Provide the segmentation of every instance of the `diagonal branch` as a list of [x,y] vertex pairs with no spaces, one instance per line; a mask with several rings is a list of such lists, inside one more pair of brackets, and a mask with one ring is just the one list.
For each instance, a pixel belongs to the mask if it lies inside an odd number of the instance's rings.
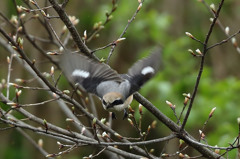
[[[76,101],[70,97],[64,94],[49,83],[49,82],[41,73],[35,66],[31,61],[26,55],[25,53],[11,37],[1,28],[0,29],[0,33],[13,45],[24,60],[31,68],[47,87],[49,87],[50,90],[60,96],[60,98],[61,98],[71,103],[78,108],[82,112],[91,120],[92,120],[96,117],[91,114],[85,109]],[[116,134],[119,134],[107,126],[97,119],[96,122],[102,129],[110,133],[115,136],[116,136]],[[136,146],[133,146],[134,149],[138,152],[144,155],[146,154],[145,151],[140,148]],[[26,115],[30,112],[28,112],[21,108],[20,108],[16,110],[21,110],[23,111],[21,113]],[[38,118],[35,122],[38,122],[39,124],[43,124],[43,122],[42,120]],[[124,142],[129,142],[128,140],[124,139],[121,140]],[[52,125],[51,126],[52,128]]]
[[77,30],[70,20],[67,14],[63,9],[56,1],[57,0],[49,0],[49,1],[53,6],[53,7],[58,14],[59,16],[66,26],[71,34],[73,39],[80,50],[81,52],[90,57],[93,58],[93,55],[92,55],[90,50],[83,42],[80,35],[79,34]]
[[[219,157],[219,159],[224,159],[220,155],[202,146],[200,146],[197,144],[196,144],[197,141],[189,134],[184,130],[181,130],[179,126],[166,116],[156,107],[150,102],[148,100],[138,93],[135,93],[134,96],[135,99],[141,104],[149,111],[159,120],[164,123],[167,127],[177,134],[177,137],[182,139],[183,140],[188,144],[193,147],[198,151],[204,156],[211,159],[214,159]],[[192,141],[196,141],[196,142],[192,142]]]

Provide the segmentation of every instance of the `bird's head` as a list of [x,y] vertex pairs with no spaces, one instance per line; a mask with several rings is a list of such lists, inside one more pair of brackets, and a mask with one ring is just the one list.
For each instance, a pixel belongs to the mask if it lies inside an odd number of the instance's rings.
[[110,92],[106,94],[105,94],[102,99],[102,104],[104,109],[108,111],[114,112],[117,111],[121,111],[126,108],[131,104],[133,98],[132,95],[125,100],[121,94],[117,92]]

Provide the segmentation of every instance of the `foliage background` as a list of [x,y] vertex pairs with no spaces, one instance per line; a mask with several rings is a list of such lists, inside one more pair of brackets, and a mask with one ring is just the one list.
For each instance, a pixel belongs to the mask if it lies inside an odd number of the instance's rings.
[[[209,27],[211,15],[208,11],[201,3],[196,0],[145,0],[142,9],[130,27],[125,35],[126,39],[118,45],[109,65],[120,73],[124,73],[136,60],[145,56],[157,45],[161,45],[163,49],[162,61],[163,65],[159,74],[142,88],[140,92],[161,110],[165,114],[170,118],[175,120],[172,110],[164,103],[167,99],[176,105],[177,111],[179,114],[183,106],[183,93],[192,92],[196,79],[200,59],[189,54],[188,49],[196,50],[200,45],[185,35],[186,31],[190,32],[200,40],[204,39]],[[240,115],[239,103],[240,85],[239,76],[240,78],[240,56],[230,42],[210,50],[206,58],[207,60],[194,106],[187,124],[186,130],[196,137],[199,135],[198,131],[207,119],[209,113],[213,107],[217,108],[213,117],[207,125],[205,133],[209,145],[228,146],[228,142],[232,142],[237,135],[238,131],[237,119]],[[68,15],[74,15],[81,20],[77,28],[82,36],[84,30],[91,30],[95,22],[105,21],[105,13],[111,9],[111,1],[99,0],[82,0],[78,1],[70,1],[66,9]],[[117,10],[113,13],[113,18],[100,33],[100,37],[87,44],[91,49],[103,46],[117,39],[138,5],[137,0],[119,0]],[[8,159],[39,158],[44,158],[33,146],[13,129],[10,130],[0,132],[0,158]],[[220,15],[220,19],[224,26],[229,26],[231,34],[239,30],[240,12],[240,1],[236,0],[227,0],[224,5],[223,10]],[[65,122],[65,117],[57,105],[51,103],[40,107],[30,108],[28,109],[38,116],[56,124],[65,127],[69,124]],[[138,134],[129,124],[127,120],[122,121],[118,119],[114,123],[113,128],[121,134],[134,137]],[[22,95],[20,100],[24,103],[34,103],[46,99],[44,92],[29,92]],[[0,45],[0,79],[6,79],[7,73],[6,52]],[[15,13],[12,1],[0,1],[0,11],[8,17]],[[13,73],[11,79],[12,82],[16,78],[30,78],[26,73],[17,63],[13,63]],[[80,148],[69,154],[62,157],[72,159],[87,155],[92,152],[85,148]],[[220,28],[216,25],[210,40],[212,44],[220,41],[226,38]],[[163,136],[169,133],[168,129],[159,122],[156,129],[152,131],[152,138]],[[57,146],[54,140],[43,137],[45,149],[49,152],[57,152]],[[166,151],[169,153],[175,153],[178,147],[178,141],[174,140],[168,144]],[[33,34],[44,35],[43,30],[32,21],[32,26],[29,28]],[[143,127],[147,127],[154,119],[145,109]],[[37,59],[41,59],[40,55],[25,44],[25,49],[29,56]],[[43,62],[37,63],[40,70],[49,72],[50,68],[50,64]],[[108,113],[103,110],[97,98],[99,118],[108,117]],[[56,21],[52,20],[51,22],[56,31],[60,32],[63,25]],[[106,49],[96,53],[97,56],[106,58],[110,49]],[[161,149],[164,146],[159,144],[148,148],[156,148],[156,154],[160,153]],[[44,50],[48,50],[57,49],[44,44]],[[62,88],[68,87],[63,79],[60,83]],[[31,132],[27,132],[33,135],[36,141],[41,137]],[[135,101],[132,105],[133,109],[138,109],[138,105]],[[215,3],[216,6],[219,2],[207,0],[208,4]],[[232,157],[236,156],[236,151],[232,151],[230,155]],[[190,154],[195,152],[188,151]],[[17,3],[22,4],[20,0]],[[239,34],[236,38],[239,40]]]

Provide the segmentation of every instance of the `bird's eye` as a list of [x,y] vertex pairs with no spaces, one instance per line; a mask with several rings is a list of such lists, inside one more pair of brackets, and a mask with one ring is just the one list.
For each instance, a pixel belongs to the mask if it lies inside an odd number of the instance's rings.
[[116,105],[123,104],[123,101],[120,99],[116,100],[112,103],[112,105]]
[[102,102],[104,105],[108,105],[107,104],[105,100],[102,100]]

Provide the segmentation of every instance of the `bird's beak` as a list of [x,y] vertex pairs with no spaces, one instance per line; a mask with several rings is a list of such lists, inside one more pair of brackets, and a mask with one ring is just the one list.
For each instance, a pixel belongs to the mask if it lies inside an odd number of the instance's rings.
[[106,107],[106,109],[112,108],[114,106],[112,104],[108,104]]

